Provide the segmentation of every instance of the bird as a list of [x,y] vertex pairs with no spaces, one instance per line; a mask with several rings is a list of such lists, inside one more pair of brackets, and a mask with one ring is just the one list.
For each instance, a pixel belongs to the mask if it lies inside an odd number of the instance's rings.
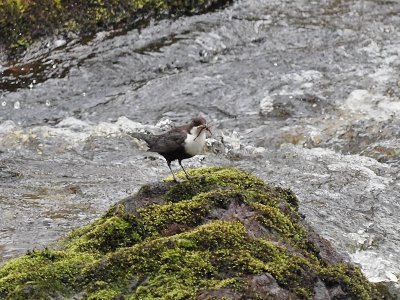
[[194,117],[189,124],[176,127],[162,134],[157,135],[134,132],[127,133],[133,137],[145,141],[149,148],[148,151],[157,153],[164,157],[175,182],[179,182],[171,168],[171,162],[177,160],[180,166],[183,170],[188,180],[191,179],[182,164],[182,160],[192,157],[199,154],[203,151],[206,141],[206,131],[211,132],[204,117]]

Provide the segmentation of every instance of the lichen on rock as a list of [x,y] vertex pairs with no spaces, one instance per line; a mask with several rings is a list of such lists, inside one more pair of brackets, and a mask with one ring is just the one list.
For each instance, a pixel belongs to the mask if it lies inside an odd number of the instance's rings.
[[0,267],[0,299],[7,299],[146,299],[340,299],[389,299],[363,276],[359,268],[344,262],[339,255],[333,252],[328,242],[321,238],[308,228],[298,211],[298,201],[292,192],[266,184],[258,178],[246,172],[232,168],[215,167],[188,170],[192,180],[174,184],[168,177],[164,182],[143,186],[136,194],[117,203],[102,217],[91,224],[73,231],[53,249],[35,250]]

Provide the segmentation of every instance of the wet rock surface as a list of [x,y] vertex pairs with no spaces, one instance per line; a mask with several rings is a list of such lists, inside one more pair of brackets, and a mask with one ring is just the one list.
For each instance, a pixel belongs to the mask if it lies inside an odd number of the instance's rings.
[[[137,190],[141,185],[168,176],[168,169],[161,157],[144,151],[142,144],[126,135],[125,131],[143,130],[161,132],[174,124],[178,125],[199,114],[204,115],[213,126],[206,154],[183,162],[189,167],[231,165],[253,172],[267,182],[292,189],[299,198],[301,211],[311,226],[354,262],[360,263],[365,274],[371,281],[390,281],[397,286],[400,272],[399,207],[400,203],[399,118],[399,61],[400,37],[397,29],[400,7],[396,1],[241,1],[228,8],[204,15],[154,22],[141,30],[132,30],[123,35],[103,32],[85,43],[72,41],[53,51],[33,46],[15,66],[2,65],[0,100],[0,176],[1,184],[0,207],[0,261],[5,261],[34,247],[42,248],[73,228],[89,222],[103,213],[111,204]],[[27,73],[10,72],[11,68],[29,68]]]

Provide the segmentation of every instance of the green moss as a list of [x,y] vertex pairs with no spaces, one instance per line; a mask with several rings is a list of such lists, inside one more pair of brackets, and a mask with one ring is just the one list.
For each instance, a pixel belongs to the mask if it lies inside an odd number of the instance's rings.
[[120,247],[123,247],[131,245],[141,241],[142,237],[138,232],[138,225],[135,217],[127,215],[123,217],[115,216],[105,217],[101,218],[91,225],[75,230],[67,237],[66,241],[68,241],[68,248],[78,251],[97,251],[105,253],[106,252],[112,251]]
[[344,282],[348,292],[354,295],[354,299],[361,299],[366,300],[373,299],[374,288],[372,284],[365,284],[366,280],[360,269],[343,263],[344,264],[339,264],[327,266],[320,271],[322,278],[327,282],[337,282],[338,279],[343,282]]
[[[238,222],[213,222],[201,226],[190,232],[183,233],[170,237],[159,238],[142,243],[131,248],[118,251],[109,257],[100,272],[104,276],[103,280],[111,280],[115,274],[111,271],[116,265],[123,266],[125,272],[137,277],[142,276],[146,279],[144,284],[137,288],[131,299],[153,299],[159,297],[163,299],[173,299],[181,297],[185,299],[191,299],[200,291],[206,289],[217,289],[235,282],[234,278],[226,278],[221,275],[225,267],[233,263],[245,265],[246,258],[240,259],[243,253],[239,250],[246,251],[248,238],[244,227]],[[243,268],[237,267],[233,271],[239,274]],[[259,261],[255,257],[253,261]],[[94,272],[100,271],[94,268]],[[248,254],[249,260],[252,255]]]
[[[380,294],[365,278],[358,268],[345,264],[330,265],[318,258],[310,248],[307,231],[302,224],[297,209],[297,200],[291,192],[266,185],[259,179],[246,172],[230,168],[205,168],[194,170],[189,170],[192,180],[179,184],[165,183],[163,188],[145,186],[134,196],[114,206],[102,217],[92,224],[75,230],[59,243],[58,250],[38,250],[11,261],[0,268],[0,299],[28,299],[71,298],[75,295],[88,299],[194,299],[203,292],[216,291],[228,291],[255,299],[265,294],[249,288],[249,281],[252,277],[267,273],[273,276],[280,286],[302,298],[312,299],[317,278],[331,286],[339,285],[351,299],[371,299]],[[147,201],[154,204],[145,205]]]
[[80,276],[83,269],[89,265],[96,261],[96,256],[88,253],[71,252],[65,251],[50,250],[46,249],[41,251],[34,251],[20,258],[11,261],[5,264],[0,270],[0,299],[38,299],[45,298],[50,296],[54,297],[59,294],[68,294],[76,287],[80,285]]
[[157,235],[163,231],[163,229],[168,229],[168,226],[174,224],[179,225],[190,226],[190,227],[198,225],[209,212],[209,208],[206,201],[187,200],[176,204],[154,205],[141,209],[137,210],[139,218],[145,232],[144,236],[153,236]]
[[[178,185],[173,186],[165,195],[165,200],[174,202],[192,198],[201,192],[205,192],[219,187],[232,188],[240,190],[257,190],[266,187],[262,180],[253,175],[241,170],[233,168],[211,167],[212,168],[193,169],[188,171],[189,175],[192,177],[190,181],[185,181]],[[185,175],[183,172],[178,172],[177,177],[184,179]],[[173,180],[171,175],[164,180],[169,181]]]
[[21,0],[1,0],[0,5],[0,46],[12,51],[23,50],[33,41],[38,38],[56,33],[64,33],[71,30],[82,35],[92,34],[98,31],[106,29],[127,28],[151,18],[161,18],[171,14],[178,15],[200,13],[227,4],[230,0],[199,0],[184,2],[177,2],[165,0],[113,0],[109,1],[99,0],[78,1],[70,0],[41,0],[37,1]]
[[305,229],[301,225],[284,213],[277,207],[266,205],[259,203],[253,203],[252,207],[256,208],[260,213],[258,214],[257,219],[263,225],[278,232],[281,237],[285,240],[290,242],[292,245],[297,246],[304,248],[308,246],[306,245],[307,239],[307,235]]
[[[236,168],[224,167],[207,167],[209,168],[192,169],[188,170],[188,174],[193,178],[202,179],[206,182],[215,182],[223,186],[233,186],[242,188],[246,189],[249,188],[254,189],[265,186],[263,181],[257,177],[249,173],[242,170]],[[177,174],[178,178],[184,179],[186,178],[184,172],[182,171]],[[166,180],[172,180],[172,176],[168,176]]]
[[105,289],[99,290],[95,292],[90,294],[87,298],[87,300],[111,300],[116,299],[120,294],[120,292],[121,291],[112,289],[106,288]]

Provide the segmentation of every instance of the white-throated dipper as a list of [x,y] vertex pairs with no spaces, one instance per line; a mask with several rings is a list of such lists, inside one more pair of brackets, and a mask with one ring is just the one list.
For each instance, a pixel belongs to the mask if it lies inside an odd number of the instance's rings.
[[187,178],[189,179],[189,177],[181,162],[184,159],[190,158],[201,153],[205,145],[206,135],[206,130],[211,133],[210,129],[207,126],[206,120],[202,117],[195,117],[189,124],[177,127],[176,127],[165,133],[158,135],[139,133],[129,133],[131,136],[145,141],[149,147],[148,151],[154,152],[158,153],[164,157],[175,181],[178,181],[170,166],[172,161],[178,160],[179,164],[185,173]]

